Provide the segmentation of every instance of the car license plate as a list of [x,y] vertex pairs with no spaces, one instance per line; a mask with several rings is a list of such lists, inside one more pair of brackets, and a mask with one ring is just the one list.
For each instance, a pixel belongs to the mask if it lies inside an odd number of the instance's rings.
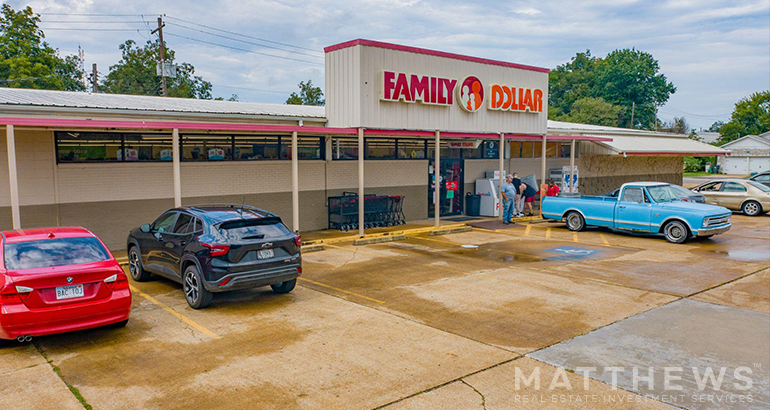
[[274,257],[274,250],[272,249],[264,249],[258,251],[258,259],[269,259]]
[[72,285],[68,286],[56,287],[56,296],[57,300],[69,299],[73,298],[84,297],[84,289],[82,284],[77,285]]

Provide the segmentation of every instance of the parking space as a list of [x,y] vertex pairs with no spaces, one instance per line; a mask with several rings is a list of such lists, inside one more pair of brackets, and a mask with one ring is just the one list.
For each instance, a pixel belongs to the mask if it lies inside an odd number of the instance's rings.
[[[0,405],[24,403],[24,408],[37,408],[56,399],[62,409],[82,407],[69,385],[94,409],[139,408],[379,408],[598,408],[665,409],[663,402],[686,408],[720,408],[662,400],[655,392],[635,388],[621,371],[617,390],[606,374],[593,374],[588,380],[574,371],[580,366],[726,366],[730,376],[736,366],[755,366],[755,384],[766,383],[770,361],[770,271],[768,218],[734,217],[735,229],[715,238],[675,246],[662,239],[591,230],[574,234],[558,223],[521,224],[505,230],[482,230],[439,236],[422,233],[404,240],[364,246],[344,242],[328,244],[325,251],[304,254],[304,273],[294,292],[279,296],[266,289],[218,294],[209,309],[190,310],[178,284],[163,279],[131,284],[134,295],[131,322],[123,329],[99,329],[36,339],[33,343],[0,350],[0,370],[5,376]],[[516,385],[517,373],[528,376],[539,371],[540,385]],[[23,391],[32,382],[40,396],[26,398]],[[764,401],[769,394],[757,386],[750,392]]]

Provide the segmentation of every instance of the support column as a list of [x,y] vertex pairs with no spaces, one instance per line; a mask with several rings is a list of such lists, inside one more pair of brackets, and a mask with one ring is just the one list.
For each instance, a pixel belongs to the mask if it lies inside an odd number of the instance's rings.
[[545,134],[542,137],[541,161],[541,185],[547,184],[546,154],[547,138]]
[[359,228],[359,235],[364,235],[365,231],[364,227],[365,223],[364,185],[364,159],[365,155],[364,132],[364,128],[359,128],[358,131],[358,198],[359,202],[358,207],[359,216],[358,220]]
[[12,219],[12,225],[13,229],[21,229],[19,200],[17,171],[15,145],[15,137],[14,126],[10,124],[6,126],[7,136],[7,149],[9,173],[11,207]]
[[436,129],[435,134],[435,147],[434,154],[435,152],[434,169],[434,226],[440,226],[440,185],[441,187],[440,181],[440,131]]
[[295,130],[292,134],[291,156],[292,176],[292,213],[293,217],[292,222],[292,228],[295,232],[299,232],[299,187],[298,164],[298,134]]
[[575,160],[576,144],[576,140],[573,139],[571,144],[570,159],[570,173],[569,188],[568,192],[572,193],[576,192],[574,188],[574,176]]
[[499,186],[498,199],[499,219],[503,221],[503,213],[504,207],[502,195],[502,189],[504,181],[503,172],[504,174],[504,133],[500,133],[498,152],[499,150]]
[[180,158],[180,154],[179,150],[180,146],[179,139],[179,129],[173,129],[172,136],[172,145],[173,175],[174,197],[174,201],[175,207],[181,207],[181,181]]

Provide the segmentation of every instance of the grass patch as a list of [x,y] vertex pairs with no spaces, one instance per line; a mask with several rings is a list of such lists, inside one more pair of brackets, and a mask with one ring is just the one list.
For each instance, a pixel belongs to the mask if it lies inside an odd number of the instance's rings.
[[34,345],[46,361],[52,368],[53,370],[58,376],[65,384],[70,391],[76,398],[86,410],[94,410],[90,404],[89,405],[77,388],[69,384],[65,379],[61,370],[58,366],[54,365],[52,361],[44,351],[35,343]]
[[720,174],[715,174],[704,172],[684,172],[683,175],[684,177],[688,177],[707,176],[712,176],[716,177]]

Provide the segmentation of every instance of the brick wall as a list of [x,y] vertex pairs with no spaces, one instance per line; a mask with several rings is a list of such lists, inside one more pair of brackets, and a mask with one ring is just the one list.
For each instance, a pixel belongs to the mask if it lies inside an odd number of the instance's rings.
[[596,195],[610,192],[626,182],[645,181],[657,181],[682,185],[683,163],[683,158],[672,156],[629,156],[625,158],[619,155],[583,155],[581,159],[580,172],[580,193],[586,195]]

